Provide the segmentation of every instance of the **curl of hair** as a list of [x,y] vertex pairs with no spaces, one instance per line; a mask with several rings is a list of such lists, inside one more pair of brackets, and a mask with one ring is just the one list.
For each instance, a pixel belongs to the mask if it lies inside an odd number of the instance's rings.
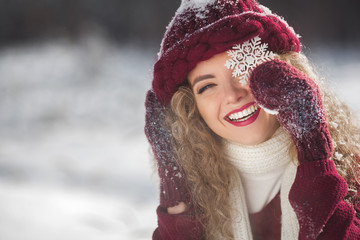
[[[198,111],[192,90],[189,85],[185,84],[179,88],[172,98],[171,103],[167,108],[167,120],[175,140],[175,147],[179,166],[182,170],[189,184],[191,191],[192,202],[198,218],[206,227],[206,239],[217,239],[221,236],[226,239],[233,239],[231,212],[235,210],[231,204],[230,193],[237,183],[238,174],[230,162],[222,157],[222,141],[206,124]],[[345,200],[352,204],[357,204],[359,184],[360,144],[360,131],[354,120],[349,108],[339,100],[333,92],[326,88],[323,81],[313,69],[305,55],[298,53],[289,53],[276,56],[281,60],[286,61],[313,79],[319,86],[322,93],[324,106],[334,146],[334,153],[332,158],[340,175],[345,179],[348,184],[349,190]],[[296,149],[293,143],[290,154],[296,156]]]
[[171,127],[173,135],[175,139],[175,147],[178,159],[179,166],[183,171],[189,184],[191,191],[192,201],[196,214],[201,222],[206,225],[206,239],[217,239],[219,233],[227,239],[233,239],[231,216],[231,207],[229,199],[233,181],[232,179],[236,174],[235,170],[229,162],[223,160],[221,139],[211,131],[201,117],[196,107],[193,96],[192,90],[187,86],[182,86],[175,94],[172,99],[170,113],[167,120]]

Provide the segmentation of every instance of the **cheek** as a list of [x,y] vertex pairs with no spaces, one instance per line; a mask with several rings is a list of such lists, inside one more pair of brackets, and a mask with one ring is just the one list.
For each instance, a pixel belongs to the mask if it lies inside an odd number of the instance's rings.
[[279,123],[277,119],[276,115],[273,115],[263,112],[264,113],[261,124],[262,124],[262,128],[264,132],[265,135],[269,135],[271,136],[279,126]]
[[217,107],[212,104],[208,101],[200,101],[202,102],[197,102],[197,107],[200,114],[203,119],[210,128],[212,128],[212,126],[214,123],[218,118],[217,111]]
[[266,113],[268,121],[270,126],[277,125],[278,121],[276,115],[274,115]]
[[206,104],[197,103],[199,104],[197,104],[198,110],[201,116],[208,125],[209,118],[210,120],[211,118],[211,112],[209,108],[206,108]]

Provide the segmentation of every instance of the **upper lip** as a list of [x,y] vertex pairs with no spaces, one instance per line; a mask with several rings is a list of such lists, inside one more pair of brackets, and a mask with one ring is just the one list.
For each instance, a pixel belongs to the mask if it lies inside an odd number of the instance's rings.
[[255,104],[254,100],[253,102],[250,102],[244,105],[238,109],[236,109],[228,113],[225,117],[225,118],[230,116],[231,114],[240,112],[245,109],[249,107],[250,106]]

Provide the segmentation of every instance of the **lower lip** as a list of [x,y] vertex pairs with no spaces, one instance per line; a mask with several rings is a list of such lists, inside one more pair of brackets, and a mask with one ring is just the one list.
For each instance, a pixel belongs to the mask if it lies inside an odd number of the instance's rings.
[[227,121],[233,125],[239,127],[243,127],[248,125],[254,122],[257,118],[260,112],[260,108],[258,108],[258,109],[251,117],[244,121],[239,122],[235,122],[231,121],[228,119],[225,120]]

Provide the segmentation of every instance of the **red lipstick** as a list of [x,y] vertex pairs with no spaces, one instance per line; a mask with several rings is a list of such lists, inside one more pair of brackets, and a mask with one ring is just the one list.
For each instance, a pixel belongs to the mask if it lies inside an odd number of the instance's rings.
[[243,121],[234,121],[230,120],[229,116],[234,113],[237,113],[242,111],[252,105],[256,103],[255,102],[251,102],[246,104],[240,108],[233,111],[232,111],[225,116],[225,120],[235,126],[240,127],[246,126],[252,123],[256,120],[259,115],[260,111],[260,107],[253,113],[252,113],[251,117]]
[[240,112],[252,105],[256,103],[254,102],[250,102],[244,105],[240,108],[232,111],[228,113],[225,117],[229,117],[231,114],[235,113]]

